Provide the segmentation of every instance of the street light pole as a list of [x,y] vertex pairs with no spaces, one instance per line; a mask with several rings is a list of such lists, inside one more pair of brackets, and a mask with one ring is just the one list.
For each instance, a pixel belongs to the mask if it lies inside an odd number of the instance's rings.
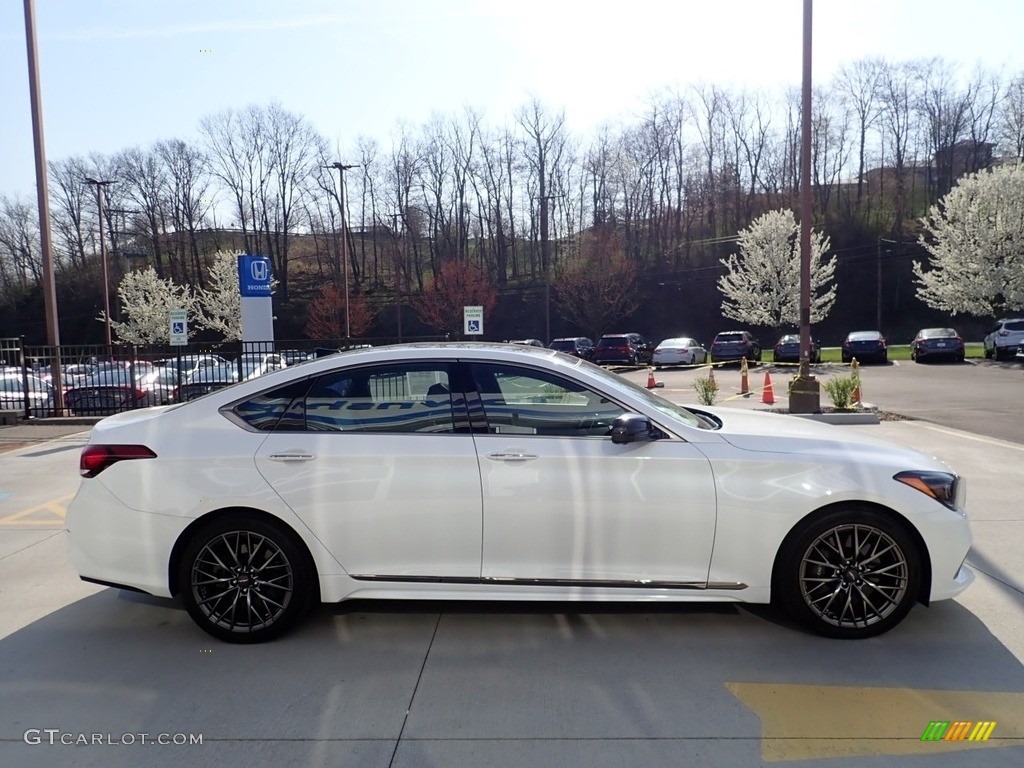
[[344,164],[340,162],[334,162],[329,167],[336,168],[339,173],[339,192],[338,196],[341,224],[341,257],[343,264],[344,298],[345,304],[345,329],[346,347],[351,336],[349,297],[349,276],[347,252],[347,242],[345,222],[345,187],[344,172],[361,166],[354,164]]
[[97,201],[99,220],[99,239],[104,291],[105,337],[106,350],[107,354],[111,354],[112,341],[110,308],[108,263],[105,245],[104,222],[104,187],[116,182],[112,180],[99,180],[87,176],[86,182],[96,187]]

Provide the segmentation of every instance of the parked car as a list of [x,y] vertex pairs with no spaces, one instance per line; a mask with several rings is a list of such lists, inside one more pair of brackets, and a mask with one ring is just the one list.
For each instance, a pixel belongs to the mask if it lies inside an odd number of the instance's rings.
[[872,362],[888,363],[887,342],[884,336],[878,331],[870,331],[857,331],[849,333],[843,342],[841,348],[842,362],[849,363],[855,358],[861,363]]
[[638,333],[624,333],[622,334],[607,334],[602,336],[596,345],[592,359],[593,363],[602,364],[616,363],[628,365],[648,364],[651,360],[653,351],[652,345]]
[[[65,364],[60,366],[61,370],[61,384],[64,392],[75,386],[87,377],[93,371],[93,366],[88,364]],[[43,365],[36,369],[36,376],[52,385],[51,365]]]
[[1010,319],[1001,319],[995,324],[984,338],[984,354],[986,359],[1004,360],[1014,356],[1020,347],[1024,347],[1024,318],[1012,318]]
[[520,345],[540,347],[545,347],[544,343],[541,340],[533,338],[529,338],[527,339],[509,340],[508,343]]
[[749,331],[739,330],[718,333],[711,344],[710,354],[713,362],[739,362],[745,358],[750,362],[760,362],[762,357],[762,350],[759,342]]
[[244,353],[239,359],[238,363],[240,376],[244,380],[287,367],[284,357],[281,353]]
[[231,363],[217,366],[206,366],[192,371],[184,383],[175,389],[175,400],[181,402],[189,401],[236,383],[239,379],[238,372]]
[[958,362],[965,362],[965,348],[964,341],[954,328],[930,328],[920,330],[915,337],[911,344],[911,359],[918,363],[928,360],[933,360],[945,358]]
[[559,338],[552,341],[549,348],[577,357],[588,360],[592,359],[594,352],[594,343],[590,338],[584,337],[568,337],[566,338]]
[[[773,352],[773,362],[800,363],[801,345],[800,334],[785,334],[776,342]],[[809,363],[816,364],[821,362],[821,355],[820,344],[811,338],[809,352]]]
[[177,357],[172,357],[157,361],[156,365],[171,370],[180,369],[184,377],[188,377],[199,371],[208,368],[216,368],[231,365],[228,361],[219,355],[207,354],[188,354]]
[[81,485],[66,514],[71,563],[83,579],[166,597],[179,596],[193,620],[214,638],[245,643],[271,639],[295,625],[317,599],[332,603],[372,593],[376,598],[697,601],[776,603],[823,636],[852,638],[876,636],[898,624],[918,601],[930,604],[957,596],[974,578],[964,561],[971,544],[960,477],[936,459],[851,430],[775,414],[714,407],[689,410],[597,366],[584,366],[553,351],[499,344],[393,346],[337,355],[269,374],[172,408],[125,414],[96,424],[80,457]]
[[48,416],[52,413],[53,405],[53,388],[49,383],[34,375],[24,376],[20,373],[6,372],[0,375],[0,408],[7,410],[17,410],[23,413],[27,410],[29,415],[33,417],[43,417]]
[[704,364],[707,360],[707,351],[701,344],[691,337],[677,337],[663,340],[655,348],[652,355],[652,364],[657,367],[673,365],[685,365]]
[[175,399],[176,373],[172,370],[140,363],[130,367],[99,367],[79,383],[65,392],[64,403],[73,415],[109,415],[128,410],[172,403]]

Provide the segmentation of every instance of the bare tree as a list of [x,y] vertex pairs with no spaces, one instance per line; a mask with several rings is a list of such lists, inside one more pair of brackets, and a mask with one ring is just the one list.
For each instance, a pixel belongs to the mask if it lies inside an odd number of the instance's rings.
[[1003,152],[1019,159],[1024,157],[1024,72],[1021,72],[1010,81],[1005,90],[999,106],[999,141]]
[[526,136],[523,146],[523,156],[531,170],[531,175],[536,184],[535,193],[529,194],[539,210],[540,259],[532,261],[531,270],[534,277],[547,275],[551,263],[548,238],[549,192],[550,176],[558,166],[566,141],[564,112],[550,114],[536,97],[516,112],[516,120]]
[[42,263],[38,223],[35,205],[16,197],[0,196],[0,301],[13,304],[15,296],[26,291],[32,286],[40,284]]
[[866,150],[868,131],[880,117],[883,62],[878,58],[861,59],[841,68],[833,85],[855,118],[857,134],[857,183],[856,204],[859,209],[862,202],[866,156]]
[[894,183],[891,232],[898,237],[901,233],[904,221],[908,212],[908,176],[911,161],[910,150],[910,141],[915,128],[914,121],[915,94],[913,87],[917,65],[909,63],[893,63],[885,62],[880,73],[880,92],[884,141],[891,163],[891,171]]
[[202,251],[199,235],[200,231],[206,224],[207,215],[212,206],[211,181],[208,158],[199,147],[179,139],[172,139],[157,143],[155,150],[166,171],[166,193],[171,226],[174,234],[183,277],[201,288],[204,284],[204,275],[202,267]]

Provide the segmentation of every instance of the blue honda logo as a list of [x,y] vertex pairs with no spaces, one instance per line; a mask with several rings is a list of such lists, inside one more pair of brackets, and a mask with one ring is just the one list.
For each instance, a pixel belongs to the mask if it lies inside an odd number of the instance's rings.
[[239,261],[238,268],[240,293],[242,297],[269,297],[272,293],[272,280],[270,260],[264,256],[244,254],[238,257]]

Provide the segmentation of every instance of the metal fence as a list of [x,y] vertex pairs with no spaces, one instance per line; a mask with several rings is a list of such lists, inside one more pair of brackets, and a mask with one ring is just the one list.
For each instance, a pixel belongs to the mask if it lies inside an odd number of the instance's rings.
[[[395,343],[397,339],[303,340],[296,341],[197,343],[181,346],[159,345],[140,346],[132,345],[63,345],[58,347],[26,345],[19,338],[0,338],[0,408],[26,418],[41,418],[54,415],[75,416],[103,416],[139,408],[187,401],[221,388],[317,357],[346,349]],[[442,341],[446,338],[433,336],[402,341]]]

